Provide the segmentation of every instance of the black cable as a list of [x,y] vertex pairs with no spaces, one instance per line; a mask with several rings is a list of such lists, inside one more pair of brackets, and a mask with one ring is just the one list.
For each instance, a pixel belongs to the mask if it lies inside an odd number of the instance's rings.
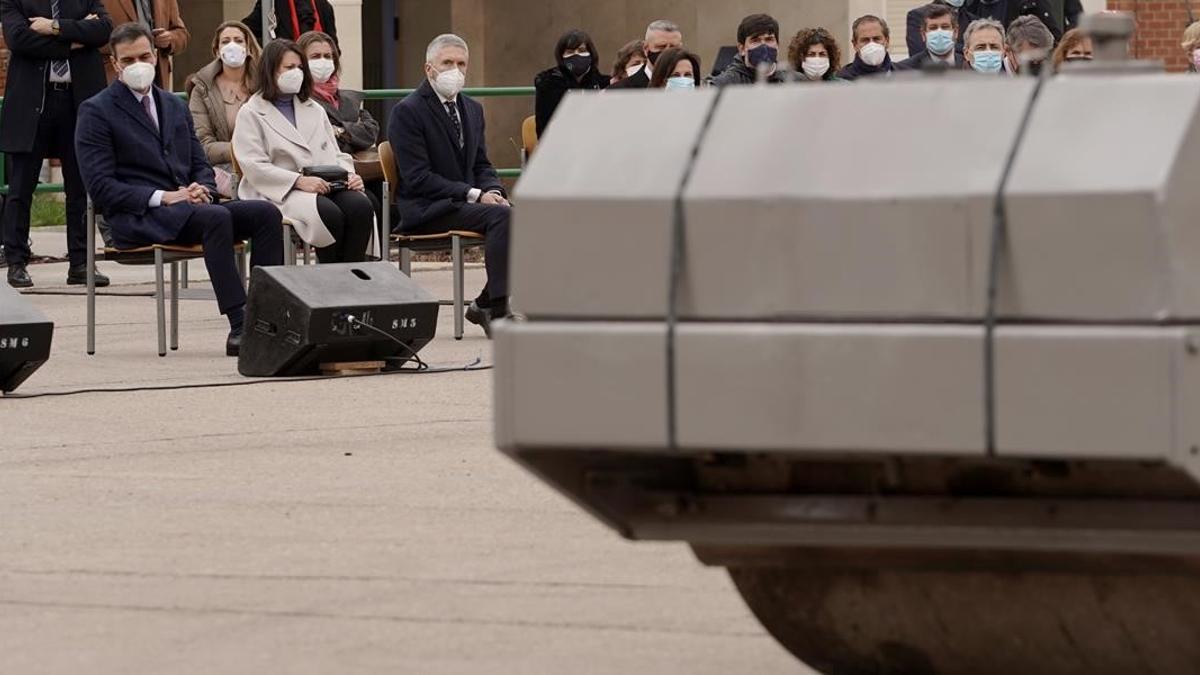
[[410,357],[401,362],[399,367],[403,367],[404,363],[413,360],[417,363],[417,371],[423,371],[428,370],[429,366],[424,362],[410,346],[389,333],[378,328],[372,325],[366,324],[353,315],[348,315],[347,320],[351,323],[367,328],[376,333],[385,337],[399,345],[409,352]]
[[678,320],[678,298],[682,281],[685,227],[684,206],[684,194],[691,178],[697,156],[709,129],[725,89],[719,87],[688,155],[687,162],[674,202],[672,230],[672,241],[669,280],[666,347],[666,379],[668,448],[673,450],[678,448],[678,438],[676,368],[676,347],[675,343]]
[[287,384],[353,378],[363,378],[405,374],[441,374],[455,372],[469,372],[490,370],[495,366],[482,364],[482,358],[478,357],[462,366],[431,367],[427,365],[425,369],[397,369],[372,373],[349,375],[328,375],[282,378],[266,378],[242,380],[231,382],[207,383],[176,385],[94,388],[30,394],[4,394],[0,398],[11,399],[30,399],[104,393],[134,393],[223,388],[271,384]]
[[1032,119],[1032,114],[1043,87],[1048,78],[1048,73],[1044,71],[1037,79],[1026,106],[1015,137],[1008,151],[994,199],[993,212],[993,222],[989,263],[985,323],[984,368],[985,434],[988,454],[995,455],[996,435],[995,414],[996,409],[995,336],[1001,259],[1007,242],[1008,228],[1005,196],[1018,153],[1022,145]]

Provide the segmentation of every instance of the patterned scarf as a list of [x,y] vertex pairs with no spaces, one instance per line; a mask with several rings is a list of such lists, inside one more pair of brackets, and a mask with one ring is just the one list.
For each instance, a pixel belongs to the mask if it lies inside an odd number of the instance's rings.
[[330,104],[336,109],[340,109],[340,98],[338,97],[339,81],[339,75],[335,74],[324,83],[317,83],[314,79],[313,84],[313,94],[320,99]]

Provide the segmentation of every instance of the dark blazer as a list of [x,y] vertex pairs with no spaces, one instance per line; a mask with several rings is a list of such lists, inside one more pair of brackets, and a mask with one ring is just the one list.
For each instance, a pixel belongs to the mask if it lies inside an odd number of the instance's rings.
[[[276,24],[274,28],[276,37],[292,40],[298,39],[299,35],[294,35],[290,0],[274,0]],[[315,0],[317,14],[320,18],[323,30],[337,42],[337,32],[333,7],[328,0]],[[312,10],[313,0],[294,0],[301,34],[315,29],[315,22]],[[262,0],[257,0],[249,15],[242,20],[259,39],[264,46],[269,40],[264,35],[262,23]]]
[[890,54],[886,55],[883,63],[879,66],[869,66],[856,54],[853,61],[838,71],[837,77],[843,80],[851,81],[861,78],[880,76],[890,76],[892,72],[896,69],[895,64],[892,62]]
[[439,97],[426,80],[420,87],[392,109],[387,128],[387,135],[396,159],[400,184],[397,188],[397,205],[400,211],[403,229],[411,229],[456,211],[467,199],[469,191],[473,188],[504,193],[499,177],[488,157],[485,139],[485,124],[483,108],[478,102],[460,93],[457,100],[460,118],[463,122],[465,147],[460,151],[451,120]]
[[[910,58],[895,63],[895,70],[899,71],[914,70],[923,70],[934,61],[932,56],[927,50],[923,50]],[[960,52],[955,52],[954,65],[949,69],[961,69],[966,67],[965,56]]]
[[[60,36],[43,36],[31,29],[29,19],[37,17],[52,18],[51,0],[0,0],[0,21],[10,57],[3,106],[0,112],[0,152],[30,152],[33,148],[39,117],[42,111],[51,60],[65,59],[69,61],[75,107],[104,88],[106,81],[103,61],[98,49],[107,43],[113,27],[101,0],[60,0]],[[83,20],[88,14],[97,14],[99,19]],[[72,43],[83,44],[83,48],[71,50]]]
[[650,76],[644,67],[635,74],[617,82],[617,83],[610,85],[609,89],[645,89],[649,87],[650,80]]
[[338,108],[316,95],[311,98],[324,109],[332,126],[345,130],[336,137],[340,149],[347,154],[352,154],[373,148],[378,143],[379,125],[363,106],[363,93],[339,88],[338,93],[340,104]]
[[155,190],[171,191],[197,182],[216,192],[214,173],[206,159],[204,150],[195,134],[191,116],[184,101],[154,86],[153,90],[161,132],[157,130],[129,88],[120,81],[116,81],[80,107],[76,131],[76,150],[83,181],[96,206],[110,225],[117,246],[126,247],[174,241],[194,210],[194,205],[181,204],[151,209],[148,204]]

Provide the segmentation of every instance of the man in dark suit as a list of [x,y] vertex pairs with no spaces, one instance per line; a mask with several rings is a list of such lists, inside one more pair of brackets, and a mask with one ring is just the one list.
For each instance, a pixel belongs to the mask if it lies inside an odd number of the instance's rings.
[[636,73],[612,85],[609,89],[645,89],[649,87],[650,80],[659,55],[668,48],[683,48],[683,37],[679,25],[667,20],[657,20],[648,25],[644,42],[645,55],[647,60],[644,68]]
[[953,7],[942,4],[925,5],[925,17],[920,27],[922,42],[925,46],[920,52],[896,64],[896,70],[922,70],[928,67],[932,68],[961,69],[966,61],[956,47],[960,42],[960,27],[958,21],[958,13]]
[[441,35],[428,46],[425,67],[427,81],[391,110],[387,135],[396,158],[400,184],[397,188],[397,201],[401,214],[400,230],[407,234],[429,234],[457,230],[477,232],[485,235],[485,260],[488,276],[487,286],[467,311],[466,318],[490,333],[489,320],[508,316],[509,227],[512,207],[486,151],[484,111],[478,102],[462,94],[468,63],[468,46],[456,35]]
[[305,33],[311,31],[323,32],[329,35],[337,42],[337,33],[334,9],[328,0],[270,0],[268,7],[268,24],[264,32],[262,9],[262,0],[257,0],[250,14],[242,20],[261,41],[263,46],[273,38],[296,40]]
[[217,205],[213,197],[216,193],[214,173],[197,138],[187,106],[175,96],[155,86],[157,55],[151,31],[139,23],[126,23],[113,31],[110,44],[118,80],[80,107],[76,145],[85,184],[96,205],[109,222],[116,244],[122,248],[162,243],[203,244],[205,261],[222,315],[226,314],[231,328],[226,344],[226,354],[236,356],[240,348],[246,298],[234,257],[234,243],[249,238],[252,244],[252,266],[282,264],[281,214],[275,206],[264,201],[238,201]]
[[[2,219],[4,251],[8,263],[7,280],[13,287],[26,288],[34,284],[26,268],[31,252],[28,245],[31,203],[45,157],[56,157],[61,160],[66,198],[66,223],[70,265],[67,280],[70,284],[86,284],[86,198],[74,149],[74,137],[79,104],[105,87],[104,65],[99,50],[107,41],[112,27],[101,0],[0,0],[0,21],[10,56],[4,102],[0,119],[0,148],[10,160],[9,191]],[[97,285],[108,285],[108,278],[97,274]]]

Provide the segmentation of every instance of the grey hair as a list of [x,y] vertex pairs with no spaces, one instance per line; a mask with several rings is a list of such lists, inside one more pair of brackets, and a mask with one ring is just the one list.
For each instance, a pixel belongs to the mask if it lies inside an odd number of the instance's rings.
[[458,36],[453,34],[442,34],[435,38],[428,46],[426,52],[426,64],[433,64],[438,52],[442,49],[448,47],[457,47],[462,49],[469,54],[469,49],[465,40]]
[[1003,24],[996,20],[991,18],[981,18],[970,23],[963,35],[964,46],[969,45],[972,37],[975,32],[985,29],[994,29],[998,31],[1001,43],[1006,45],[1006,32]]
[[660,19],[652,22],[648,26],[646,32],[646,39],[649,39],[652,32],[682,33],[680,27],[675,23],[669,20],[664,20]]
[[1054,45],[1054,35],[1038,17],[1029,15],[1024,15],[1015,19],[1009,26],[1007,38],[1007,45],[1014,50],[1023,43],[1027,43],[1032,47],[1047,51],[1051,50]]

